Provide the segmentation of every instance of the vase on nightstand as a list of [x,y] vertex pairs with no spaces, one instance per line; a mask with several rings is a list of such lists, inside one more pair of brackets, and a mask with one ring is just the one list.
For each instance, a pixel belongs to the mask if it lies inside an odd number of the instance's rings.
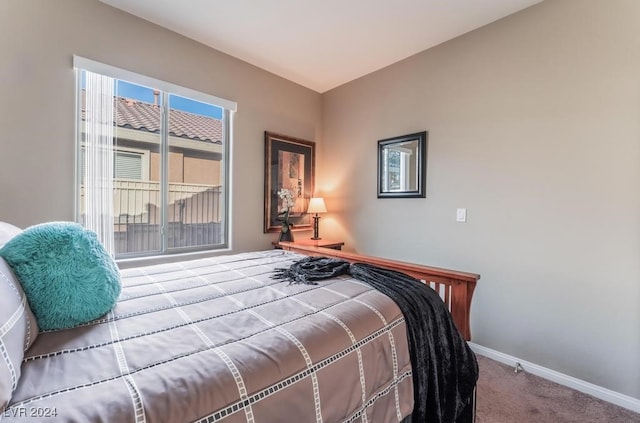
[[285,211],[278,214],[277,220],[282,222],[281,230],[279,234],[278,241],[293,242],[293,237],[292,230],[293,224],[289,221],[290,211],[291,208],[295,203],[293,199],[293,191],[286,189],[282,189],[278,191],[278,195],[284,200],[285,204]]
[[290,224],[283,222],[280,233],[279,232],[278,242],[284,241],[287,242],[293,242],[293,235]]

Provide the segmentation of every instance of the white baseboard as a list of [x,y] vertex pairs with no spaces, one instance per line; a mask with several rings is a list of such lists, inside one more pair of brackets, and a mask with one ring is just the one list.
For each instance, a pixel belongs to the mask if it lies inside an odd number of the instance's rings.
[[541,366],[515,357],[480,345],[469,342],[469,345],[475,353],[505,364],[515,367],[516,363],[520,363],[524,371],[552,381],[561,385],[566,386],[608,402],[625,408],[635,412],[640,413],[640,400],[590,383]]

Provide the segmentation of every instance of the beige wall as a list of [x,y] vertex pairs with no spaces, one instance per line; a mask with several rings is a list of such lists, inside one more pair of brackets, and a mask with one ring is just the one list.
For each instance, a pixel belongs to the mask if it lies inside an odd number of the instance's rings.
[[[169,152],[169,182],[193,184],[197,184],[212,185],[216,186],[220,184],[221,161],[217,160],[185,156],[182,152]],[[150,180],[155,181],[159,181],[160,165],[160,154],[152,152],[150,154]]]
[[220,184],[220,161],[201,158],[188,157],[184,157],[184,183],[204,184],[216,186]]
[[[168,181],[178,183],[186,182],[184,175],[185,159],[182,152],[169,152],[168,171]],[[154,181],[159,181],[160,179],[161,158],[159,153],[150,152],[150,157],[149,180]],[[187,181],[193,183],[193,181]]]
[[236,251],[268,248],[275,235],[262,233],[263,217],[263,131],[268,130],[319,142],[321,121],[321,95],[164,29],[93,0],[1,0],[0,5],[0,52],[2,56],[0,68],[0,129],[0,219],[23,227],[48,220],[72,220],[74,213],[74,75],[71,58],[74,54],[238,102],[238,110],[234,118],[233,172],[233,246]]
[[[361,252],[482,273],[472,308],[472,333],[476,343],[640,399],[640,20],[640,1],[556,0],[545,2],[333,90],[323,95],[323,145],[319,181],[331,213],[322,221],[324,235],[346,236],[347,245]],[[376,199],[376,140],[424,130],[429,130],[427,199]],[[468,223],[455,223],[457,207],[468,208]]]

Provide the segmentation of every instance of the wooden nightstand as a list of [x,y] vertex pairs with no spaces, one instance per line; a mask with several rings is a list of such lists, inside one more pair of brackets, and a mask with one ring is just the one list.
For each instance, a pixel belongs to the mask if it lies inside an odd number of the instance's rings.
[[[315,240],[308,238],[304,238],[300,239],[294,239],[293,244],[306,246],[317,247],[329,248],[337,250],[341,250],[341,249],[344,244],[344,242],[326,239]],[[280,248],[278,241],[273,241],[272,244],[276,248]]]

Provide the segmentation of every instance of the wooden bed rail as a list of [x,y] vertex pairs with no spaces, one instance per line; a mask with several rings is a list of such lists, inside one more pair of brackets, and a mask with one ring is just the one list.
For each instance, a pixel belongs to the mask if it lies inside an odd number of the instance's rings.
[[324,256],[342,259],[353,263],[357,262],[366,263],[393,270],[402,272],[422,281],[438,292],[449,309],[456,325],[466,341],[471,341],[470,322],[470,311],[471,301],[476,284],[481,275],[440,268],[420,265],[400,261],[357,254],[326,248],[298,245],[288,242],[280,242],[278,246],[285,250],[309,256]]

